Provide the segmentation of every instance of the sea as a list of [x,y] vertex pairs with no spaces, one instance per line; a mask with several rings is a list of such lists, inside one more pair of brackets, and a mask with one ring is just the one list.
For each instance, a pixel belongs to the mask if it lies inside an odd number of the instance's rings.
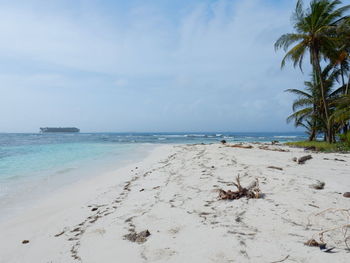
[[282,142],[303,140],[307,138],[303,132],[276,133],[270,132],[250,133],[220,132],[212,132],[192,133],[185,133],[41,133],[0,133],[0,206],[2,210],[0,220],[21,211],[25,206],[38,200],[45,195],[76,182],[123,166],[133,162],[141,160],[159,144],[182,144],[215,143],[224,140],[231,142],[265,142],[278,141]]

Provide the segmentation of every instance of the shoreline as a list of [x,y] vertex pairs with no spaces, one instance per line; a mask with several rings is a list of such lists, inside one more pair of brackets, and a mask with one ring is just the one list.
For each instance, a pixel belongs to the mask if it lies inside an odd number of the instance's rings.
[[[65,190],[90,180],[98,176],[116,171],[116,170],[140,161],[147,157],[157,146],[153,144],[142,143],[133,148],[132,151],[128,150],[122,155],[109,154],[109,156],[99,157],[92,160],[75,160],[74,163],[66,164],[61,167],[55,167],[51,169],[33,172],[20,177],[17,181],[12,182],[11,188],[7,192],[0,200],[0,206],[3,208],[4,214],[0,215],[0,223],[10,219],[21,213],[22,209],[27,210],[39,204],[44,200],[48,198],[54,193],[61,193]],[[9,186],[5,184],[4,189]]]
[[[341,244],[336,244],[337,253],[333,254],[322,253],[318,248],[307,247],[303,245],[318,229],[316,225],[307,226],[308,215],[330,208],[349,208],[349,199],[344,198],[340,193],[350,190],[350,176],[345,174],[350,170],[350,155],[333,153],[311,153],[313,159],[300,166],[290,159],[306,155],[302,149],[271,145],[264,149],[256,145],[247,143],[253,147],[249,149],[228,147],[220,144],[198,145],[159,145],[143,160],[103,175],[99,175],[84,182],[80,182],[54,194],[29,211],[8,222],[0,223],[2,253],[0,251],[0,262],[116,262],[183,262],[192,257],[192,262],[270,262],[285,258],[308,262],[326,262],[330,260],[345,262],[348,256]],[[233,182],[237,174],[241,175],[243,186],[258,177],[264,198],[248,200],[244,198],[232,201],[218,200],[218,189],[234,189]],[[142,243],[133,243],[123,237],[130,232],[139,232],[149,229],[151,236]],[[315,190],[308,187],[318,180],[326,181],[325,190]],[[331,226],[338,223],[342,217],[325,219],[325,224]],[[282,170],[267,168],[270,166],[282,168]],[[22,240],[29,240],[28,244],[22,244]],[[334,159],[342,159],[346,162],[339,162]]]

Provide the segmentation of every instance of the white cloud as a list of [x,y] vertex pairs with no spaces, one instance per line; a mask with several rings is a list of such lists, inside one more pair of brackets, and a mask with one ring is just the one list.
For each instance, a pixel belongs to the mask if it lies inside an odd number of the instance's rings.
[[[103,113],[106,121],[90,119],[91,124],[86,124],[86,129],[94,130],[95,122],[107,130],[145,130],[174,129],[181,126],[183,130],[234,129],[241,127],[249,129],[266,130],[273,124],[278,130],[289,129],[285,124],[283,113],[290,111],[290,105],[282,94],[284,89],[302,86],[302,76],[296,71],[288,69],[280,72],[279,65],[283,53],[274,53],[273,44],[280,34],[290,31],[290,18],[292,4],[288,1],[284,1],[289,8],[271,4],[267,6],[263,0],[240,1],[219,0],[191,5],[191,8],[184,8],[172,21],[168,18],[170,10],[165,11],[154,6],[139,5],[131,9],[115,11],[117,16],[119,12],[123,12],[124,21],[110,19],[87,7],[77,16],[68,15],[62,10],[27,9],[28,7],[6,6],[0,10],[0,57],[11,60],[48,66],[45,70],[38,69],[34,72],[13,72],[5,77],[7,85],[2,87],[2,93],[14,94],[9,90],[24,86],[23,96],[32,96],[32,102],[36,103],[36,98],[30,94],[38,85],[48,89],[53,86],[63,87],[60,96],[70,98],[69,89],[76,89],[73,97],[77,99],[74,109],[79,108],[79,113],[86,112],[94,116]],[[86,101],[80,101],[78,93],[85,94],[88,89],[96,98]],[[57,114],[63,123],[69,114],[70,106],[65,105],[69,108]],[[41,114],[38,109],[33,109],[33,121],[40,122]],[[109,119],[117,117],[119,122],[126,123],[124,127],[111,123]],[[215,119],[216,128],[205,124],[206,117],[208,121]],[[9,110],[9,105],[3,104],[0,108],[4,113]],[[147,115],[152,116],[152,126],[145,119]],[[21,108],[17,111],[17,120],[21,120]],[[119,105],[109,97],[116,95]],[[118,112],[128,112],[128,116],[122,116]],[[50,97],[50,91],[45,90],[44,94]],[[2,114],[1,118],[7,119],[6,114]],[[93,76],[86,78],[89,71]],[[287,103],[280,104],[281,98]],[[8,126],[0,129],[12,129]],[[191,122],[198,125],[191,127]],[[92,114],[90,108],[97,112]],[[76,118],[79,126],[78,112]],[[115,95],[114,88],[119,92]],[[198,118],[204,119],[197,123]],[[56,103],[53,97],[51,103]]]

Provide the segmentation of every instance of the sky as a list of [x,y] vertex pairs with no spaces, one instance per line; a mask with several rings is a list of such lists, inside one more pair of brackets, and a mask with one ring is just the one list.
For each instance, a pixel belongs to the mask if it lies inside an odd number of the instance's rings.
[[282,71],[280,67],[283,51],[275,52],[273,45],[280,35],[292,31],[291,16],[296,0],[144,0],[112,1],[84,0],[8,1],[0,0],[0,132],[37,132],[40,127],[78,127],[83,132],[141,132],[224,131],[242,132],[247,131],[295,131],[294,125],[286,123],[286,118],[291,112],[293,96],[283,91],[289,88],[302,88],[304,80],[308,78],[307,70],[303,74],[289,63]]

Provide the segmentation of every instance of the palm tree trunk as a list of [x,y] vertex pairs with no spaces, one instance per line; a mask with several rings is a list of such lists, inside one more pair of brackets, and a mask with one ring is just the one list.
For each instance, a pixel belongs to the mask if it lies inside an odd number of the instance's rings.
[[316,136],[316,132],[315,128],[312,128],[312,131],[309,137],[309,141],[314,141]]
[[[348,80],[344,94],[344,95],[348,95],[349,91],[350,78],[350,74],[349,73]],[[350,122],[346,121],[344,126],[343,133],[346,134],[347,134],[348,130],[348,127],[349,123]]]
[[345,91],[345,95],[347,95],[349,91],[350,78],[350,74],[349,73],[348,80]]
[[313,47],[312,58],[312,62],[316,75],[316,80],[318,80],[320,87],[321,92],[321,96],[323,104],[325,117],[326,129],[326,138],[327,142],[332,143],[332,129],[330,125],[329,112],[329,110],[327,102],[325,96],[325,92],[320,63],[319,59],[319,55],[316,49],[314,48]]

